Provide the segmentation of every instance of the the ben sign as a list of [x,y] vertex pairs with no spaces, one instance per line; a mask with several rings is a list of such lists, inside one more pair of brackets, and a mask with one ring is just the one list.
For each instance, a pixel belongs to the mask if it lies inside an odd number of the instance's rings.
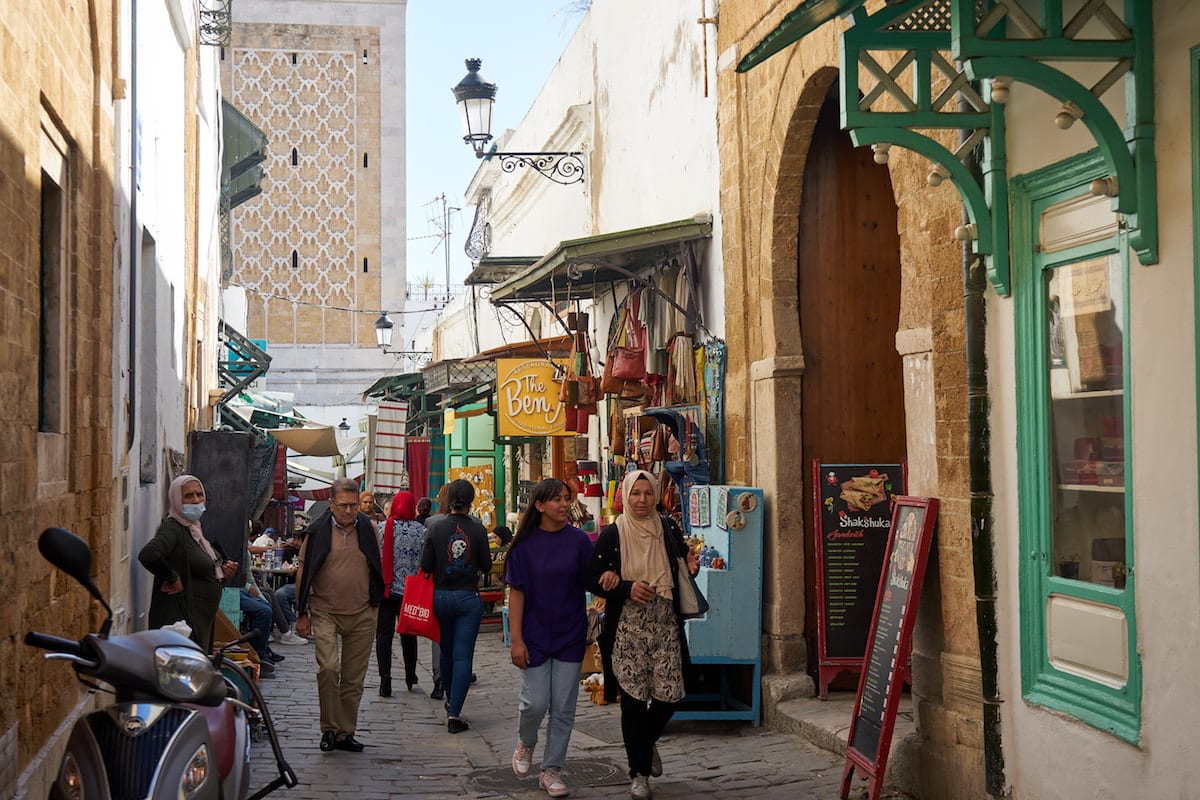
[[563,408],[559,401],[559,382],[555,380],[555,364],[545,359],[497,359],[497,375],[498,435],[516,437],[574,435],[566,432]]

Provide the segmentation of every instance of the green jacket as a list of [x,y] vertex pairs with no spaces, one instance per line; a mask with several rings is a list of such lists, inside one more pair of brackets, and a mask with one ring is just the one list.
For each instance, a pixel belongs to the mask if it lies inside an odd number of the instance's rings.
[[[154,575],[148,624],[151,629],[169,625],[179,620],[185,620],[192,629],[191,638],[207,651],[211,649],[213,626],[221,595],[222,583],[215,577],[214,564],[185,526],[173,518],[167,517],[162,522],[155,535],[140,551],[138,557],[142,565]],[[176,594],[168,594],[162,591],[163,582],[173,582],[177,577],[182,579],[184,590]]]

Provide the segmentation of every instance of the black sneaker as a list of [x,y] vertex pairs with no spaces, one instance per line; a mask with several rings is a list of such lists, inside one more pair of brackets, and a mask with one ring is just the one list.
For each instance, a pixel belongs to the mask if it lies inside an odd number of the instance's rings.
[[268,648],[266,656],[272,663],[279,663],[283,661],[286,657],[282,655],[276,653]]
[[445,697],[444,689],[440,680],[436,680],[433,689],[430,694],[430,699],[439,700]]
[[470,726],[467,722],[459,718],[449,718],[447,722],[448,733],[455,734],[468,730]]

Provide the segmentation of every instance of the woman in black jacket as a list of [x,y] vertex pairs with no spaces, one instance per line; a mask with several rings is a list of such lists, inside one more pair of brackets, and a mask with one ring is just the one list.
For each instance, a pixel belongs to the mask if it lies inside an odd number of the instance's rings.
[[221,597],[224,580],[235,574],[239,565],[220,557],[203,533],[200,520],[206,509],[204,487],[198,478],[184,474],[175,479],[168,488],[169,513],[154,536],[139,552],[139,562],[156,577],[151,599],[148,627],[159,628],[183,619],[192,628],[191,637],[206,652],[211,649],[214,623]]
[[650,473],[640,470],[628,473],[621,484],[624,512],[600,533],[588,570],[589,589],[606,599],[605,621],[599,640],[605,677],[604,692],[607,701],[620,696],[622,734],[628,759],[632,798],[650,798],[649,776],[662,774],[655,744],[685,692],[683,675],[690,665],[677,593],[679,557],[686,557],[689,571],[696,573],[699,561],[688,550],[678,525],[657,513],[658,483]]

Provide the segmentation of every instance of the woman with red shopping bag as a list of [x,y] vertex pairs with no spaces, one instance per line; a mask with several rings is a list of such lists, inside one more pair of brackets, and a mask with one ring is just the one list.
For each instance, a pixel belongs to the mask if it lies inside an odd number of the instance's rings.
[[[383,697],[391,697],[391,671],[394,631],[398,630],[397,621],[406,592],[406,579],[418,573],[420,554],[425,535],[424,525],[416,521],[416,498],[410,491],[399,491],[393,497],[389,514],[383,526],[383,539],[381,545],[383,571],[387,584],[380,605],[376,631],[376,651],[380,680],[379,694]],[[416,635],[406,632],[400,632],[406,686],[410,692],[418,681],[416,673],[417,651]]]

